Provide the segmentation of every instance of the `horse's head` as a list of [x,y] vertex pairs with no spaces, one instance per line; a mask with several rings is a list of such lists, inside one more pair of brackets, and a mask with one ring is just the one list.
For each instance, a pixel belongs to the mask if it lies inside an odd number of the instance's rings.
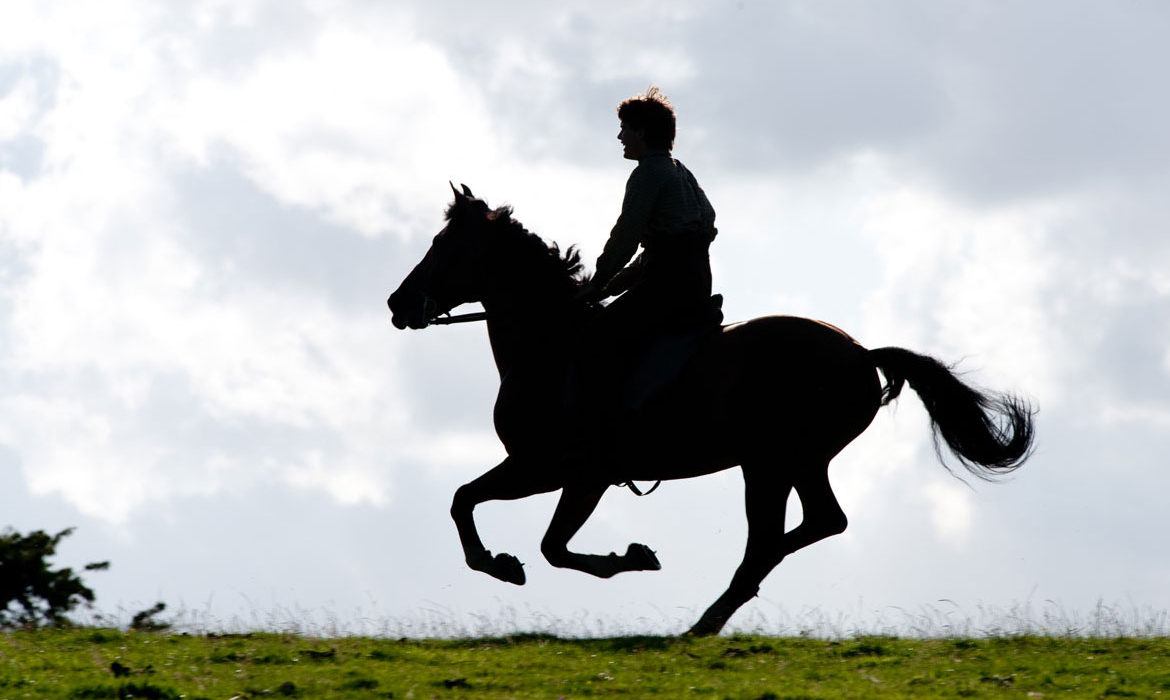
[[437,317],[462,304],[480,300],[483,257],[483,230],[488,222],[489,209],[483,201],[475,197],[465,184],[460,192],[452,186],[456,199],[447,213],[447,225],[434,237],[431,247],[388,300],[393,324],[400,329],[422,329]]

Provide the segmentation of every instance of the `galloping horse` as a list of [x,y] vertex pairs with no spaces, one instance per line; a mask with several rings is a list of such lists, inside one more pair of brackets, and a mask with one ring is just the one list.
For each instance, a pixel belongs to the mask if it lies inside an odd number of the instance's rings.
[[[830,460],[869,426],[878,409],[896,399],[906,382],[920,396],[931,420],[937,448],[940,438],[970,473],[989,480],[1018,468],[1032,451],[1033,410],[1014,396],[980,392],[963,383],[940,361],[899,348],[867,350],[842,331],[825,323],[791,316],[770,316],[722,327],[705,339],[679,376],[647,402],[631,421],[604,437],[603,459],[570,459],[565,453],[573,416],[571,369],[591,312],[575,295],[583,282],[578,254],[546,244],[513,219],[510,207],[491,209],[464,185],[447,212],[446,223],[423,258],[387,301],[397,328],[423,329],[460,304],[481,301],[501,382],[494,412],[495,428],[508,454],[502,463],[456,491],[451,509],[468,566],[510,583],[524,584],[523,565],[511,554],[488,552],[477,533],[472,512],[478,503],[561,490],[559,501],[540,548],[549,563],[605,578],[624,571],[660,569],[652,549],[632,543],[623,556],[573,553],[567,547],[609,486],[626,482],[683,479],[740,466],[744,477],[748,536],[745,554],[727,589],[688,631],[693,635],[717,634],[737,609],[756,595],[763,579],[790,553],[846,529],[847,520],[830,487],[827,471]],[[802,504],[803,522],[785,533],[785,506],[794,488]]]

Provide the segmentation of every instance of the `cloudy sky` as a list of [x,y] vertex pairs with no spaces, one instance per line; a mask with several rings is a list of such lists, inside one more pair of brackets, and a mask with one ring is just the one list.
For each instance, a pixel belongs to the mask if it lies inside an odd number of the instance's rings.
[[654,82],[674,100],[681,124],[675,154],[695,172],[719,213],[713,265],[729,321],[778,312],[814,316],[843,327],[868,346],[898,345],[957,362],[977,384],[1021,392],[1040,406],[1038,452],[1007,484],[966,486],[937,465],[921,405],[905,396],[835,461],[830,476],[851,522],[847,532],[788,558],[734,622],[778,624],[809,613],[850,621],[921,613],[964,618],[988,609],[1087,614],[1099,602],[1140,615],[1170,609],[1170,572],[1164,512],[1170,480],[1170,96],[1165,89],[1170,7],[1154,0],[919,1],[498,3],[221,0],[111,3],[7,1],[0,10],[0,527],[79,530],[60,551],[63,566],[109,558],[112,569],[86,575],[105,611],[125,614],[160,601],[214,620],[276,625],[296,618],[332,620],[341,626],[435,624],[452,629],[548,623],[562,632],[680,631],[724,588],[741,554],[745,530],[738,472],[667,484],[648,499],[613,489],[574,546],[603,553],[643,541],[658,551],[664,570],[600,580],[546,566],[537,547],[556,497],[482,506],[477,512],[487,546],[527,561],[529,584],[520,589],[466,569],[447,511],[452,492],[503,457],[489,422],[496,378],[482,325],[395,331],[384,302],[441,226],[451,181],[466,183],[492,204],[510,203],[526,227],[595,259],[618,211],[629,163],[621,159],[614,106]]

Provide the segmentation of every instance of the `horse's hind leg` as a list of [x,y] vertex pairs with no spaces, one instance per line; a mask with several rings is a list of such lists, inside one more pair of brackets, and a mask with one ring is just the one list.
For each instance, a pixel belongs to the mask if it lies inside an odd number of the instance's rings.
[[509,456],[502,463],[456,491],[451,508],[451,516],[455,522],[468,566],[473,569],[484,572],[503,581],[520,585],[526,583],[522,564],[514,555],[503,553],[494,555],[485,548],[478,534],[473,517],[473,510],[476,505],[489,500],[513,500],[558,489],[559,485],[544,475],[530,463]]
[[[847,522],[828,483],[827,462],[809,468],[804,465],[793,465],[793,470],[762,469],[758,466],[744,466],[745,496],[748,525],[748,539],[744,557],[728,588],[704,613],[687,634],[695,636],[717,634],[736,611],[756,594],[763,579],[789,554],[816,541],[844,531]],[[801,524],[788,533],[783,532],[787,497],[794,486],[800,498],[804,515]]]
[[570,552],[567,547],[568,543],[591,515],[608,485],[566,486],[563,490],[554,515],[541,544],[542,552],[551,565],[574,569],[606,579],[623,571],[657,570],[661,567],[653,551],[641,544],[630,544],[625,554],[593,555]]
[[757,594],[759,585],[763,579],[783,558],[783,542],[786,505],[792,484],[785,475],[774,469],[766,471],[754,466],[744,465],[745,501],[748,526],[748,537],[743,559],[726,591],[710,606],[688,632],[689,637],[717,634],[735,611]]

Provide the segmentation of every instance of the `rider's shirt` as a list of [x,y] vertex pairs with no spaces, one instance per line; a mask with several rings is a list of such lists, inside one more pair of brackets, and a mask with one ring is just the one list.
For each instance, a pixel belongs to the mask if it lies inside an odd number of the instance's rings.
[[639,246],[669,246],[681,237],[700,236],[708,241],[715,236],[714,224],[715,212],[705,194],[691,173],[667,151],[652,151],[643,157],[628,179],[621,213],[597,262],[594,282],[599,288],[613,278],[631,259]]

